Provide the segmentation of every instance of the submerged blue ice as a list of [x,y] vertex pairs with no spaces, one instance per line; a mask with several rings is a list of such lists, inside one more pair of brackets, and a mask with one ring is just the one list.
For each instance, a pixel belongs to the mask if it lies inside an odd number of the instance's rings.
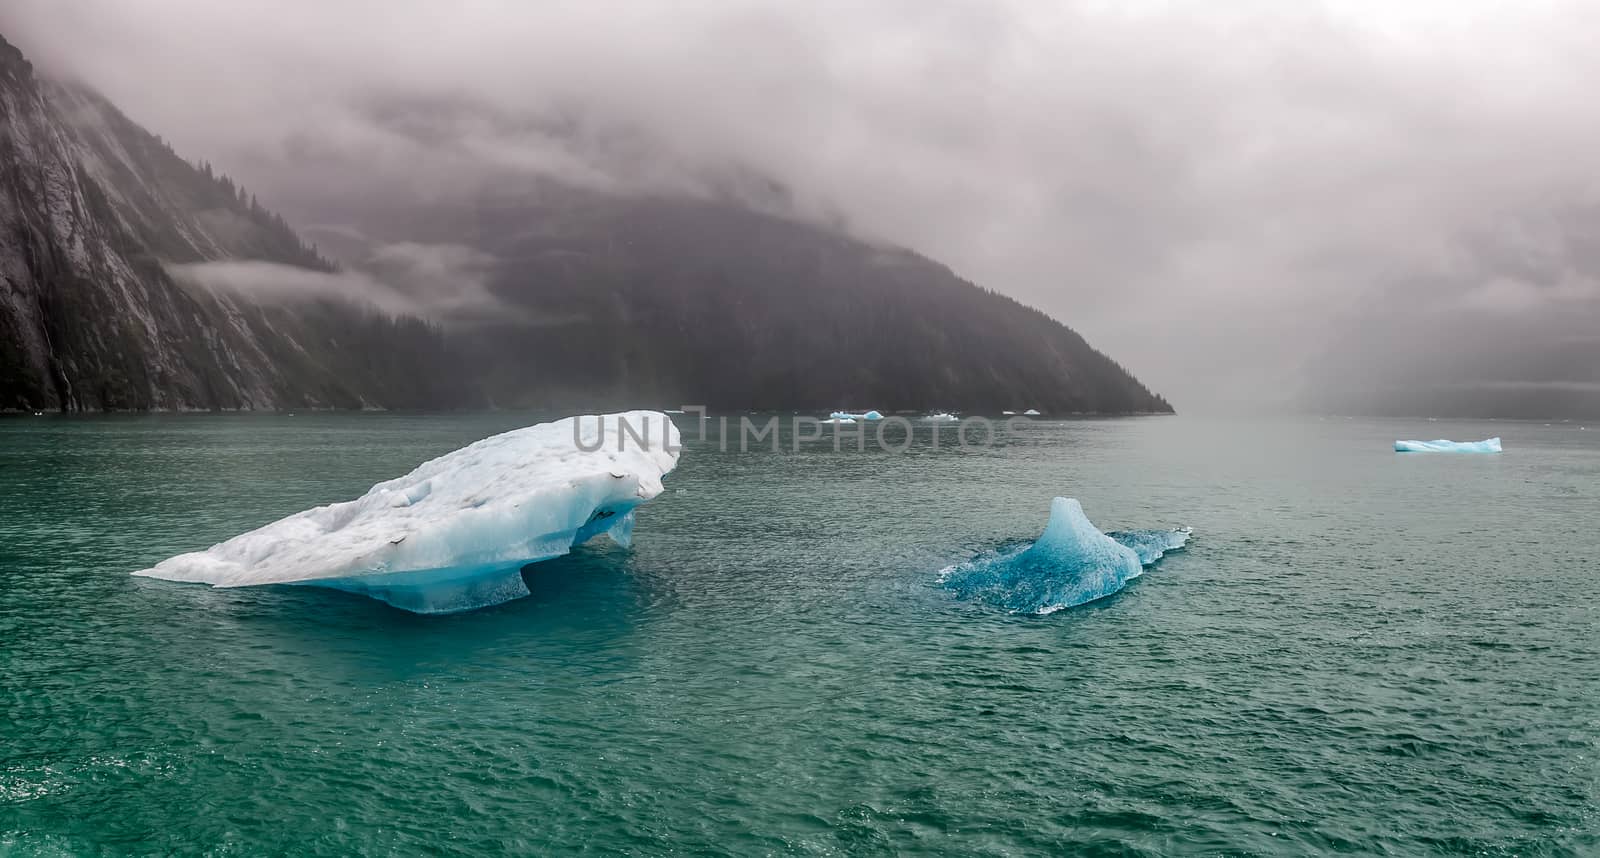
[[1185,547],[1191,530],[1138,530],[1103,533],[1087,519],[1078,500],[1059,497],[1052,502],[1050,520],[1041,538],[1027,546],[986,554],[945,570],[943,584],[962,598],[983,601],[1016,613],[1046,614],[1108,596],[1119,591],[1167,552]]
[[1117,531],[1107,532],[1107,536],[1134,551],[1143,566],[1149,566],[1162,558],[1166,552],[1183,548],[1192,533],[1192,528],[1173,529]]
[[1395,452],[1449,452],[1472,453],[1502,453],[1501,440],[1498,436],[1481,441],[1469,442],[1459,442],[1442,439],[1430,441],[1408,440],[1397,440],[1394,446]]

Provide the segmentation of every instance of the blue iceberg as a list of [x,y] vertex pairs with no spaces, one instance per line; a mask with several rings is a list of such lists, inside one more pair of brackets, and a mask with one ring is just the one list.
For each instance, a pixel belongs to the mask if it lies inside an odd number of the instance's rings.
[[870,410],[863,412],[856,412],[836,411],[829,413],[830,420],[841,421],[860,421],[864,420],[869,421],[883,419],[883,415],[877,410]]
[[1169,551],[1184,548],[1193,530],[1138,530],[1104,533],[1087,519],[1078,500],[1060,497],[1053,499],[1049,523],[1041,537],[1027,546],[986,554],[944,570],[943,585],[962,598],[982,601],[1015,613],[1047,614],[1115,594]]
[[1394,445],[1395,452],[1442,452],[1465,453],[1502,453],[1501,440],[1498,436],[1481,441],[1469,442],[1459,442],[1442,439],[1430,441],[1406,440],[1397,440]]
[[567,554],[572,547],[604,533],[626,546],[631,541],[635,508],[662,492],[662,477],[677,464],[679,445],[678,430],[664,413],[638,411],[620,414],[568,418],[495,435],[425,463],[405,476],[376,484],[360,498],[299,512],[201,551],[176,556],[134,575],[226,587],[291,584],[320,586],[362,594],[419,614],[450,613],[488,606],[530,594],[520,574],[525,565]]

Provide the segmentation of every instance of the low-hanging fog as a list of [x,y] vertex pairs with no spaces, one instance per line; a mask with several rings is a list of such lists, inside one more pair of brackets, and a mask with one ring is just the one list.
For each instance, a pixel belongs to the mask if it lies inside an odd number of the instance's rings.
[[[1588,90],[1600,76],[1600,5],[1586,2],[1263,0],[1256,2],[1079,2],[892,0],[881,2],[383,2],[6,0],[0,30],[50,71],[82,77],[190,159],[209,159],[314,238],[338,234],[362,207],[419,207],[524,173],[622,192],[730,194],[921,251],[974,281],[1044,309],[1075,328],[1185,410],[1304,405],[1388,408],[1426,388],[1420,409],[1507,391],[1600,398],[1600,115]],[[473,285],[440,301],[475,301]]]

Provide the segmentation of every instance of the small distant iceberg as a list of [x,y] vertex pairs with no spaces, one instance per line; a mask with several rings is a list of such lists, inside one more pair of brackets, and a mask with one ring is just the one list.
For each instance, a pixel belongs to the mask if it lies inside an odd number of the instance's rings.
[[174,557],[133,575],[225,587],[288,584],[312,585],[359,593],[415,613],[440,615],[488,606],[529,595],[520,573],[525,565],[567,554],[573,547],[605,532],[626,547],[631,541],[635,507],[661,494],[663,476],[677,464],[680,439],[673,422],[660,412],[637,411],[620,414],[568,418],[495,435],[425,463],[403,477],[376,484],[359,499],[305,510],[203,550]]
[[927,415],[922,418],[925,422],[937,422],[941,423],[958,422],[959,418],[952,414],[945,412],[940,412]]
[[943,585],[962,598],[985,602],[1013,613],[1047,614],[1108,596],[1119,591],[1167,552],[1185,547],[1193,529],[1139,530],[1104,533],[1087,519],[1078,500],[1059,497],[1052,502],[1050,520],[1041,538],[1024,547],[986,554],[942,571]]
[[858,413],[853,412],[837,411],[830,413],[830,420],[849,420],[853,422],[863,420],[871,421],[883,419],[883,415],[877,410],[871,410]]
[[853,425],[857,423],[856,419],[849,417],[830,417],[829,419],[821,421],[823,424],[834,425]]
[[1013,416],[1017,414],[1017,412],[1012,410],[1004,410],[1001,415],[1008,416]]
[[1502,453],[1501,437],[1494,437],[1482,441],[1460,442],[1442,439],[1430,441],[1406,440],[1397,440],[1394,445],[1395,452],[1475,453]]
[[1023,416],[1040,416],[1041,412],[1035,409],[1031,408],[1023,412]]

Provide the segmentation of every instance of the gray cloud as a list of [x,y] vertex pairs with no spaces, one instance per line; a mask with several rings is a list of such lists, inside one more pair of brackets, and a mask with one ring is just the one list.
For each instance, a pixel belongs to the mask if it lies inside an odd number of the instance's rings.
[[368,305],[394,315],[414,315],[417,308],[412,300],[365,274],[348,272],[323,272],[282,264],[256,260],[229,260],[167,265],[166,270],[174,279],[186,285],[241,295],[265,304],[294,303],[337,298]]
[[258,302],[288,303],[339,298],[370,305],[389,314],[419,316],[454,325],[520,317],[521,312],[497,299],[488,288],[488,280],[494,270],[495,258],[478,250],[457,245],[401,242],[376,245],[364,254],[362,267],[334,272],[324,272],[257,260],[229,260],[166,266],[169,274],[182,283],[247,296]]
[[[1584,243],[1600,174],[1600,114],[1587,107],[1600,60],[1586,39],[1600,24],[1600,7],[1575,0],[1384,2],[1378,0],[1034,3],[1029,0],[611,3],[558,4],[333,2],[286,11],[280,2],[8,0],[0,26],[40,61],[83,77],[185,152],[212,159],[298,222],[334,224],[350,200],[414,206],[510,175],[547,176],[602,189],[707,192],[736,187],[817,217],[840,218],[863,237],[903,243],[1070,323],[1184,408],[1278,399],[1331,373],[1352,384],[1394,362],[1461,348],[1464,335],[1528,339],[1569,334],[1575,319],[1593,320],[1600,255]],[[1493,323],[1517,315],[1513,334]]]

